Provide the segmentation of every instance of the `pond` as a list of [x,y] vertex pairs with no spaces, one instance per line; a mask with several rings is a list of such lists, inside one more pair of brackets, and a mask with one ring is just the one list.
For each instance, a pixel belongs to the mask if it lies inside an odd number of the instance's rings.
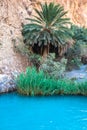
[[64,96],[46,97],[28,97],[20,96],[14,93],[15,94],[8,94],[0,95],[0,130],[87,130],[87,97],[79,96]]

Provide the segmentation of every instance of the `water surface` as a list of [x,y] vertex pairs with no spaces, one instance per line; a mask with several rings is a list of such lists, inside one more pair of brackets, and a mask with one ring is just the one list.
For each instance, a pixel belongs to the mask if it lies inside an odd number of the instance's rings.
[[0,95],[0,130],[87,130],[87,97],[79,96],[65,96],[47,97],[28,97],[20,96],[16,94],[6,94],[4,95]]

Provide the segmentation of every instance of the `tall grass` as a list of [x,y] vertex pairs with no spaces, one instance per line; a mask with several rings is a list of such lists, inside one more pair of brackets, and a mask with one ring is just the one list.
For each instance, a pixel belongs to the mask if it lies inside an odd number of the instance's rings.
[[17,82],[17,89],[18,93],[26,95],[33,95],[31,96],[38,95],[44,95],[42,96],[49,95],[65,94],[69,95],[68,94],[78,95],[76,94],[87,95],[87,82],[82,83],[78,83],[70,80],[63,79],[55,80],[54,78],[50,78],[50,77],[45,75],[43,71],[41,71],[37,72],[36,68],[29,68],[31,67],[27,68],[25,73],[21,73],[17,78],[16,80]]

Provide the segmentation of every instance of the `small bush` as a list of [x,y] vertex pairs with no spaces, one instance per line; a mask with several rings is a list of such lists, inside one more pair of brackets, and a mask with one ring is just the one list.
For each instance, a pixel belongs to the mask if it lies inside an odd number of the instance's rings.
[[42,58],[40,55],[32,53],[32,54],[29,55],[29,58],[34,67],[38,68],[36,69],[38,70],[41,64]]
[[72,47],[67,50],[66,58],[67,60],[66,70],[79,69],[81,63],[80,60],[81,62],[80,58],[81,54],[81,50],[79,42],[77,41]]
[[55,56],[55,54],[50,54],[44,62],[40,67],[41,71],[42,69],[44,73],[48,75],[52,78],[53,77],[56,79],[63,77],[66,67],[67,60],[63,58],[62,57],[61,62],[59,62],[54,60]]

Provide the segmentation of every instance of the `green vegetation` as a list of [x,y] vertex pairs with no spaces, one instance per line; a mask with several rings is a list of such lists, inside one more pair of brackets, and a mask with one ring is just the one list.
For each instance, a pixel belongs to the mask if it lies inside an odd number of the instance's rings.
[[[58,4],[55,5],[54,3],[50,3],[49,6],[46,2],[43,6],[41,3],[40,8],[42,9],[35,9],[35,11],[37,15],[30,19],[31,18],[27,18],[28,21],[29,19],[29,24],[25,24],[23,27],[22,32],[22,36],[23,34],[25,44],[32,47],[32,48],[36,49],[36,53],[41,53],[39,54],[43,55],[47,53],[47,55],[52,44],[53,47],[58,49],[60,45],[63,46],[65,45],[67,41],[71,38],[71,34],[70,29],[66,26],[70,24],[69,18],[65,18],[65,16],[67,13],[66,11],[65,13],[63,6],[62,6]],[[58,54],[58,51],[57,52]]]
[[69,71],[73,69],[79,69],[79,68],[81,64],[81,58],[80,60],[81,56],[81,48],[79,43],[77,42],[73,44],[72,47],[67,49],[67,52],[65,58],[66,56],[67,61],[66,70],[70,70]]
[[[36,16],[31,16],[33,17],[26,20],[30,20],[28,24],[23,25],[22,32],[25,44],[24,49],[27,44],[27,48],[22,50],[19,46],[18,50],[21,50],[21,53],[27,55],[29,59],[33,66],[32,68],[27,68],[25,73],[21,73],[17,78],[17,91],[21,94],[34,96],[35,95],[48,95],[67,94],[72,94],[76,95],[79,94],[83,95],[87,95],[87,82],[82,83],[76,82],[73,78],[73,80],[64,79],[64,73],[65,69],[70,70],[79,68],[79,66],[81,63],[81,56],[82,52],[81,50],[83,46],[83,45],[87,45],[87,29],[73,25],[70,24],[69,18],[65,18],[65,15],[68,13],[64,11],[64,7],[58,4],[56,6],[53,2],[49,4],[45,3],[44,5],[40,4],[40,10],[36,9],[35,8]],[[50,57],[49,53],[53,53],[54,57]],[[37,53],[36,54],[32,54],[31,52]],[[71,25],[71,26],[69,29],[68,27]],[[28,49],[30,49],[28,54]],[[35,55],[37,54],[41,54],[39,55]]]
[[62,58],[60,62],[55,60],[55,54],[54,53],[50,53],[47,58],[48,59],[44,59],[46,60],[40,65],[40,70],[43,70],[44,73],[48,75],[52,78],[53,77],[56,79],[62,78],[64,75],[64,73],[66,69],[67,60],[64,58]]
[[45,75],[43,71],[36,72],[38,71],[34,68],[27,68],[25,73],[22,73],[18,76],[17,81],[17,89],[18,93],[26,95],[32,95],[30,96],[41,95],[45,96],[50,95],[66,94],[68,95],[71,94],[77,95],[78,94],[84,95],[87,95],[87,82],[81,83],[80,83],[74,81],[63,79],[55,80],[54,78],[50,78],[50,77]]
[[73,33],[73,34],[72,38],[77,42],[78,41],[80,41],[81,44],[84,43],[82,44],[86,43],[87,45],[87,28],[81,27],[74,25],[73,26],[72,24],[71,29]]
[[72,38],[75,42],[70,49],[69,47],[66,53],[67,63],[66,69],[69,70],[75,69],[79,69],[79,67],[81,64],[81,56],[83,55],[87,55],[87,28],[81,27],[74,25],[71,26]]
[[30,54],[29,56],[30,62],[31,62],[33,66],[37,68],[38,71],[40,66],[41,65],[42,59],[42,57],[40,55],[36,54]]
[[[79,51],[80,49],[79,53],[80,52],[79,54],[77,50],[77,55],[79,56],[87,54],[87,28],[81,27],[75,26],[77,25],[72,25],[71,27],[72,35],[73,33],[72,38],[74,39],[75,43],[76,46],[77,44]],[[75,49],[74,48],[74,50],[75,50]]]
[[[66,11],[65,13],[63,6],[62,6],[58,4],[51,3],[49,4],[45,3],[43,6],[41,3],[40,8],[40,10],[36,9],[35,10],[35,11],[37,15],[32,17],[33,18],[26,19],[29,20],[29,24],[27,24],[23,25],[22,34],[24,39],[25,45],[29,45],[28,46],[33,53],[39,54],[46,58],[47,57],[49,53],[55,53],[55,58],[61,60],[64,55],[67,60],[66,70],[79,69],[79,67],[81,64],[81,55],[85,53],[87,50],[84,44],[87,44],[87,30],[86,28],[77,26],[72,24],[71,26],[70,22],[69,19],[65,17],[67,13]],[[40,60],[38,63],[38,59],[34,54],[33,61],[31,57],[30,59],[34,66],[38,68],[40,67]],[[71,45],[73,41],[73,39],[75,43],[72,45],[70,47],[70,43]],[[68,28],[69,26],[70,26],[70,28]],[[32,57],[32,56],[33,55],[29,56]],[[35,56],[36,57],[36,61],[35,58]],[[66,49],[63,48],[65,47]],[[66,25],[70,25],[68,26]],[[71,39],[71,43],[70,42]]]

